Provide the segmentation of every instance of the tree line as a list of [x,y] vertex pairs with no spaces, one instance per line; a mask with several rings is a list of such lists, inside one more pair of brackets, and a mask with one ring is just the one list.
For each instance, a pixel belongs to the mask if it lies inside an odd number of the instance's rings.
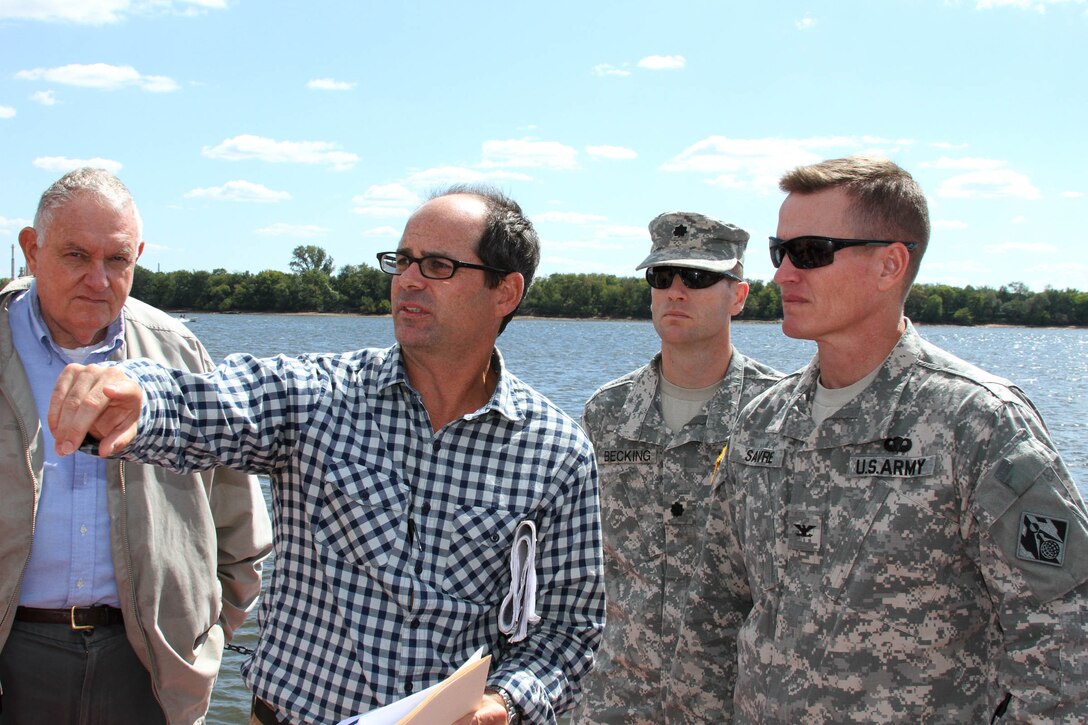
[[[368,264],[336,266],[324,250],[315,245],[296,246],[289,266],[292,271],[230,272],[220,268],[209,271],[154,272],[137,266],[131,295],[161,309],[209,312],[317,312],[373,315],[389,313],[389,276]],[[965,325],[1002,324],[1022,326],[1088,326],[1088,291],[1047,289],[1036,294],[1019,282],[997,288],[924,284],[914,285],[906,302],[906,315],[917,323]],[[650,319],[650,287],[642,277],[622,277],[605,274],[554,274],[537,278],[522,304],[520,314],[552,317]],[[779,320],[782,309],[778,288],[773,284],[751,279],[747,303],[739,320]]]

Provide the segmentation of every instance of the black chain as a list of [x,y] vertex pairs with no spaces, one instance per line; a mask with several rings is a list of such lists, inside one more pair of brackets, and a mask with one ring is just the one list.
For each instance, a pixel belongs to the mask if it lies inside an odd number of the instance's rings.
[[254,650],[243,646],[237,645],[231,643],[227,643],[224,648],[229,651],[237,652],[246,656],[250,656],[254,654]]

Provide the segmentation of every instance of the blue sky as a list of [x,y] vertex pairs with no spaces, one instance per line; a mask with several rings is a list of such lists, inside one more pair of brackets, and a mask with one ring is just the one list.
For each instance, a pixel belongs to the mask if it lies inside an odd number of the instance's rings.
[[776,230],[779,174],[798,164],[856,153],[884,154],[913,172],[929,196],[935,232],[918,281],[996,287],[1018,281],[1037,291],[1046,287],[1088,289],[1087,218],[1088,1],[1084,0],[872,0],[732,2],[726,0],[501,2],[210,0],[0,0],[0,233],[11,245],[32,216],[42,189],[67,170],[84,163],[112,169],[132,188],[144,218],[147,245],[141,263],[149,269],[286,270],[296,244],[322,245],[338,264],[374,264],[375,253],[395,248],[407,215],[426,192],[454,181],[495,183],[520,202],[542,235],[542,273],[599,272],[630,276],[650,247],[646,223],[664,210],[698,210],[751,231],[746,273],[755,280],[772,278],[765,238]]

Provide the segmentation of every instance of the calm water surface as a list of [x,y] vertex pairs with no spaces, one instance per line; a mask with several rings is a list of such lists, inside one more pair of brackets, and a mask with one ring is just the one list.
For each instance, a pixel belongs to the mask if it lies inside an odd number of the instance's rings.
[[[1057,329],[918,327],[924,338],[981,367],[1014,381],[1027,392],[1042,413],[1073,476],[1083,491],[1088,481],[1088,330]],[[516,319],[500,338],[499,345],[511,370],[577,419],[586,400],[598,386],[647,362],[659,348],[658,339],[649,321],[588,321]],[[337,352],[366,347],[386,347],[394,342],[391,318],[260,315],[230,315],[200,314],[190,325],[216,360],[232,352],[247,352],[262,356],[280,353]],[[785,339],[776,323],[737,322],[733,328],[734,344],[744,353],[786,372],[805,365],[815,352],[814,343]],[[210,725],[236,725],[247,721],[249,696],[239,673],[242,655],[227,652],[208,719]],[[252,648],[256,638],[255,617],[249,619],[235,642]]]

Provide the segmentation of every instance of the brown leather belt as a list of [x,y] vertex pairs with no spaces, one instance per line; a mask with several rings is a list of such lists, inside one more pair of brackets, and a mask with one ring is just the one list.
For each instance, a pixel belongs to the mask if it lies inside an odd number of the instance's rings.
[[92,629],[98,626],[106,626],[123,624],[123,618],[122,611],[118,608],[107,606],[73,607],[66,609],[57,609],[35,608],[19,606],[16,611],[15,620],[33,623],[62,624],[70,626],[73,630]]

